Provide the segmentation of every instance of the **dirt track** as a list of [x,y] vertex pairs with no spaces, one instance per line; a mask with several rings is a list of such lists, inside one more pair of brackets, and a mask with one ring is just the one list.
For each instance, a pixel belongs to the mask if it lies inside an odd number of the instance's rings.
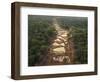
[[43,58],[40,64],[41,65],[60,65],[69,64],[73,64],[74,62],[74,50],[73,45],[74,45],[71,39],[68,39],[72,37],[72,35],[69,36],[69,30],[65,30],[61,28],[56,19],[55,17],[53,20],[53,24],[57,32],[57,35],[52,44],[50,48],[50,51],[48,55]]

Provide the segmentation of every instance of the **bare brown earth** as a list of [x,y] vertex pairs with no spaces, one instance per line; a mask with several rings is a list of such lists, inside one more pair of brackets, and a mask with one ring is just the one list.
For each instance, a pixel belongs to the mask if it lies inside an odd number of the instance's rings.
[[72,35],[70,34],[69,36],[70,30],[65,30],[61,28],[56,19],[55,17],[53,20],[53,24],[57,32],[57,36],[56,37],[52,43],[51,47],[50,48],[49,54],[48,54],[43,58],[42,59],[40,63],[36,65],[60,65],[73,64],[74,62],[74,51],[73,44],[74,46],[72,39],[71,40]]

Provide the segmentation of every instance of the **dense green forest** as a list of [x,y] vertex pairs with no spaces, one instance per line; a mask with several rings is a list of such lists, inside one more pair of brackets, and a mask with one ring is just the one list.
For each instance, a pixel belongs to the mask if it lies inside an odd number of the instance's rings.
[[58,16],[58,20],[61,27],[65,29],[71,29],[71,32],[70,33],[72,34],[72,38],[74,43],[75,55],[75,63],[78,64],[76,63],[81,64],[87,63],[88,56],[87,55],[87,46],[88,48],[87,43],[87,26],[88,20],[87,22],[87,17],[61,17],[59,18]]
[[29,15],[28,18],[28,61],[29,59],[28,64],[30,66],[32,66],[39,62],[42,62],[38,60],[40,59],[40,58],[44,56],[48,53],[51,42],[54,37],[55,37],[56,33],[56,32],[53,26],[52,25],[52,20],[50,20],[50,17],[45,18],[47,17],[35,16]]
[[87,18],[85,17],[65,17],[55,16],[57,17],[53,16],[43,16],[33,15],[29,15],[28,18],[28,65],[30,66],[34,66],[36,63],[41,62],[40,59],[42,57],[46,55],[47,55],[48,52],[53,39],[55,38],[57,33],[53,25],[52,24],[53,21],[52,21],[54,17],[56,18],[58,22],[61,27],[68,30],[69,29],[71,29],[72,38],[74,43],[75,53],[75,64],[82,64],[87,63],[87,57],[88,59],[87,54]]

